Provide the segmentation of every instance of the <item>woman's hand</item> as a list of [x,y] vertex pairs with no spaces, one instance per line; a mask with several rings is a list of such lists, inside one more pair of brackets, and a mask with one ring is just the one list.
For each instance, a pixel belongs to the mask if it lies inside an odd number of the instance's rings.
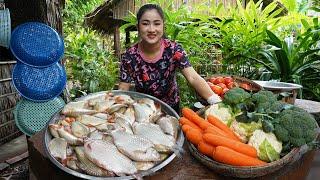
[[129,91],[131,83],[130,85],[130,83],[120,82],[118,88],[120,90],[122,90]]
[[194,67],[189,67],[182,70],[182,73],[187,80],[191,85],[198,93],[200,96],[207,100],[209,104],[212,104],[217,103],[221,101],[220,97],[212,91],[208,84],[206,82],[193,68]]

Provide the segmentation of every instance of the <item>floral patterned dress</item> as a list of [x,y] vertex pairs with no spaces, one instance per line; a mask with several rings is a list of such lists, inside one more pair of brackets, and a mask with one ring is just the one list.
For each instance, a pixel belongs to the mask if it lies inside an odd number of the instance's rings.
[[120,73],[120,81],[123,82],[130,83],[134,80],[136,91],[154,96],[163,101],[172,107],[176,107],[179,103],[180,99],[176,79],[176,69],[183,69],[191,66],[185,52],[179,44],[173,41],[166,39],[161,39],[161,49],[160,56],[153,60],[147,60],[141,51],[139,46],[140,45],[136,44],[129,48],[123,55],[121,60]]

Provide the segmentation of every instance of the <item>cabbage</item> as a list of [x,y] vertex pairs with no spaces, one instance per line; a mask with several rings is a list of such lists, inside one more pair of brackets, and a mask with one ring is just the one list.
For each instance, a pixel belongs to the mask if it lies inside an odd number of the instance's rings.
[[264,160],[262,161],[270,162],[280,159],[280,153],[278,153],[275,149],[269,142],[266,138],[260,145],[259,148],[260,153],[259,154],[259,159]]
[[211,105],[210,106],[205,112],[205,117],[207,120],[207,116],[210,115],[211,115],[218,118],[219,119],[225,124],[228,124],[226,125],[230,126],[230,124],[233,120],[232,112],[230,107],[222,103],[219,103]]
[[249,139],[252,135],[255,130],[263,128],[261,122],[257,122],[245,123],[239,122],[235,120],[231,123],[230,129],[235,132],[240,138],[242,142],[247,143]]
[[260,130],[256,130],[250,138],[248,144],[254,147],[257,151],[259,159],[260,159],[267,162],[277,161],[276,160],[280,159],[280,154],[282,150],[282,142],[278,141],[276,137],[273,133],[265,133],[264,131]]

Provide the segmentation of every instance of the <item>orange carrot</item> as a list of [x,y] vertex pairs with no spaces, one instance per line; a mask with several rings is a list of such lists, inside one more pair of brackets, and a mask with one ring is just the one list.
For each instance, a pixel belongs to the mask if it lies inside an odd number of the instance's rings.
[[222,130],[230,136],[231,138],[231,136],[235,137],[231,139],[235,139],[238,140],[240,142],[241,142],[240,138],[225,124],[219,119],[217,117],[210,115],[209,114],[207,118],[208,122]]
[[203,135],[203,138],[205,141],[213,146],[224,146],[232,149],[236,151],[247,155],[256,158],[257,156],[257,152],[255,148],[247,144],[228,138],[211,134],[209,133],[207,133]]
[[212,158],[217,161],[223,163],[236,166],[259,166],[266,165],[267,163],[258,159],[259,158],[254,158],[238,152],[226,147],[221,146],[217,146],[215,149],[215,150],[212,155]]
[[205,129],[209,126],[210,126],[210,123],[202,118],[196,113],[191,109],[186,107],[185,107],[183,108],[182,109],[182,114],[183,116],[199,126],[200,128],[204,130]]
[[183,125],[182,126],[182,130],[185,134],[188,130],[193,129],[190,125],[186,124],[185,124]]
[[202,134],[199,130],[193,129],[191,129],[187,131],[186,136],[189,141],[193,144],[197,146],[199,142],[203,140],[202,138]]
[[228,137],[228,136],[225,132],[213,125],[211,125],[211,126],[207,128],[204,132],[205,133],[210,133],[221,136]]
[[204,141],[200,141],[198,145],[198,149],[201,153],[210,157],[211,157],[214,151],[214,149],[215,147],[209,144]]
[[183,125],[187,124],[192,127],[196,129],[202,130],[201,129],[198,125],[197,125],[188,119],[184,117],[181,117],[179,123]]
[[191,129],[193,129],[199,131],[201,134],[202,132],[202,130],[200,129],[194,128],[187,124],[186,124],[182,126],[182,129],[185,134]]
[[234,136],[230,136],[230,134],[228,134],[222,130],[213,125],[211,125],[211,126],[207,128],[204,132],[205,133],[210,133],[216,135],[225,137],[230,139],[234,139],[233,140],[241,142],[242,141],[240,141]]

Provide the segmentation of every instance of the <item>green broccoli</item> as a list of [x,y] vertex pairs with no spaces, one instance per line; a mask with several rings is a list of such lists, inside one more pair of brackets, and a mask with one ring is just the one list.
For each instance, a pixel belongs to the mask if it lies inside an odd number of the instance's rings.
[[308,113],[302,109],[297,107],[293,107],[282,111],[275,119],[278,123],[275,124],[275,127],[274,132],[278,139],[283,142],[289,144],[294,147],[298,147],[302,145],[307,144],[313,141],[316,137],[317,131],[316,129],[317,127],[315,119]]
[[285,103],[285,102],[280,101],[276,101],[274,102],[273,102],[269,104],[271,106],[267,107],[266,106],[265,112],[271,116],[272,117],[276,117],[278,113],[279,114],[282,111],[289,108],[293,108],[293,105]]
[[256,105],[256,112],[265,112],[266,110],[266,109],[270,108],[273,103],[277,101],[277,96],[270,91],[262,90],[252,95],[252,100]]
[[251,97],[251,95],[243,89],[238,87],[236,87],[231,89],[224,94],[224,98],[223,101],[224,103],[229,105],[234,106],[243,102],[249,98]]

